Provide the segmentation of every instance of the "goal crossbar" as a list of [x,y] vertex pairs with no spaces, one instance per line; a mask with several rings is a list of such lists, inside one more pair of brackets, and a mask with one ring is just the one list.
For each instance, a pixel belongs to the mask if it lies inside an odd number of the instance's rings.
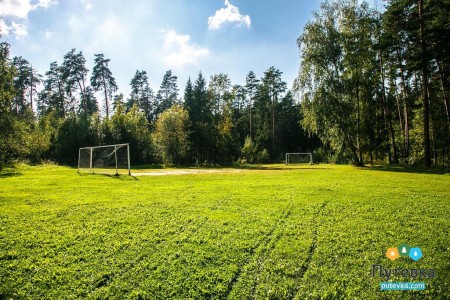
[[127,157],[126,156],[127,164],[128,175],[131,175],[130,162],[130,156],[129,145],[130,144],[126,143],[125,144],[121,144],[107,145],[99,146],[85,147],[79,148],[78,167],[78,174],[80,171],[82,157],[81,156],[82,151],[88,151],[89,153],[89,170],[92,174],[93,172],[93,153],[95,149],[109,148],[113,148],[111,152],[104,157],[109,157],[113,155],[114,153],[115,169],[115,175],[119,175],[118,170],[119,168],[118,163],[117,150],[123,147],[126,147]]
[[291,164],[290,157],[291,156],[296,155],[301,156],[299,155],[304,155],[309,156],[309,163],[312,164],[313,164],[312,153],[286,153],[286,164],[287,166],[290,162]]
[[109,145],[99,146],[87,147],[83,147],[79,149],[81,150],[95,148],[104,148],[116,146],[117,148],[117,149],[124,146],[129,146],[128,142],[127,144],[121,144]]

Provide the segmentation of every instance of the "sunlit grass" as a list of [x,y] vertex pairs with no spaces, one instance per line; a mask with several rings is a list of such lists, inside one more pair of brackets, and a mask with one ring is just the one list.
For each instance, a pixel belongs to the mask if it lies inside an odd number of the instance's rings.
[[[170,176],[118,176],[78,174],[76,169],[54,166],[20,167],[0,173],[0,298],[40,298],[55,299],[104,298],[193,299],[206,298],[259,299],[352,298],[445,299],[449,297],[450,256],[449,243],[450,221],[450,175],[424,174],[402,169],[360,168],[327,165],[303,166],[266,165],[238,168],[238,172],[216,172]],[[436,277],[411,280],[400,277],[394,281],[424,281],[427,285],[425,292],[380,292],[379,285],[384,279],[370,276],[373,263],[389,267],[435,269]],[[404,258],[391,262],[385,256],[386,249],[402,243],[421,247],[425,257],[417,262]],[[147,172],[155,170],[132,170],[132,172]]]

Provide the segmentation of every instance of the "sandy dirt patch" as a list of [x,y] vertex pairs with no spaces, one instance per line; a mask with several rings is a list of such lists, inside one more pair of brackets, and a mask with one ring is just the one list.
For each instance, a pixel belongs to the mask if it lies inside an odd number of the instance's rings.
[[141,172],[143,171],[136,172],[132,172],[133,177],[134,176],[156,176],[177,175],[200,174],[226,173],[235,173],[242,172],[242,170],[240,169],[170,169],[166,170],[162,169],[163,170],[150,170],[147,172]]

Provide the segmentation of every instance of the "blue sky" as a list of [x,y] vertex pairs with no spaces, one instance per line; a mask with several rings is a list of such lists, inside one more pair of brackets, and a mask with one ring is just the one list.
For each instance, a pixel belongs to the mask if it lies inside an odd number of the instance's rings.
[[87,68],[92,69],[94,54],[103,52],[106,58],[111,59],[110,66],[119,86],[119,91],[127,95],[129,91],[129,83],[136,70],[144,70],[148,72],[150,84],[156,92],[166,71],[170,69],[178,78],[178,85],[182,93],[189,75],[194,81],[200,70],[207,77],[220,72],[228,74],[234,84],[243,84],[249,71],[254,71],[259,78],[272,65],[284,72],[283,77],[290,87],[296,76],[299,64],[299,55],[296,41],[307,21],[312,18],[312,11],[319,8],[321,0],[142,0],[0,0],[0,31],[3,39],[12,45],[12,56],[24,56],[42,75],[48,70],[51,61],[62,62],[64,55],[73,48],[82,51],[87,61]]

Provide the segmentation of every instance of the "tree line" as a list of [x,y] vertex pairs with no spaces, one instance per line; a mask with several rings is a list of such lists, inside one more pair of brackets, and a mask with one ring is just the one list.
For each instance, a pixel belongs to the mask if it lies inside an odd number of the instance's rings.
[[302,124],[305,129],[318,135],[324,144],[350,158],[359,165],[381,161],[406,164],[423,163],[427,166],[449,163],[450,137],[449,93],[450,83],[450,34],[450,0],[389,0],[383,12],[370,8],[367,3],[354,0],[325,1],[305,27],[298,41],[301,57],[300,71],[294,89],[302,98]]
[[62,63],[52,62],[44,76],[40,75],[27,60],[21,57],[9,58],[10,44],[1,42],[1,132],[2,136],[0,160],[3,165],[18,159],[34,162],[49,160],[72,165],[76,164],[80,147],[120,143],[130,143],[131,158],[133,164],[231,164],[239,161],[248,163],[267,162],[281,160],[285,152],[311,151],[320,144],[317,138],[311,138],[300,128],[300,107],[282,79],[282,72],[274,67],[269,68],[259,80],[254,72],[249,72],[244,85],[233,85],[228,75],[223,73],[212,75],[208,81],[200,72],[194,81],[188,80],[183,95],[179,94],[177,78],[170,70],[165,73],[158,91],[154,92],[150,86],[147,72],[138,69],[130,81],[131,94],[126,96],[118,92],[118,86],[108,65],[110,61],[102,54],[95,54],[93,68],[90,76],[83,53],[73,49],[64,55]]
[[0,166],[15,160],[51,160],[75,165],[79,147],[130,142],[132,162],[138,164],[166,163],[171,164],[230,164],[238,161],[252,163],[281,161],[285,152],[314,152],[314,161],[351,162],[358,165],[383,163],[402,164],[448,164],[450,144],[449,88],[450,84],[449,23],[450,0],[389,0],[382,12],[356,0],[325,1],[307,24],[297,41],[300,52],[300,69],[292,90],[288,89],[279,69],[270,66],[259,79],[254,72],[249,72],[243,84],[233,84],[227,74],[221,73],[205,78],[201,71],[195,78],[187,80],[183,94],[178,89],[178,79],[170,70],[165,73],[158,91],[152,91],[146,70],[137,70],[130,81],[130,95],[121,94],[104,54],[96,54],[90,77],[83,54],[74,49],[65,54],[61,63],[53,62],[43,77],[22,57],[9,58],[10,45],[5,42],[0,43]]

